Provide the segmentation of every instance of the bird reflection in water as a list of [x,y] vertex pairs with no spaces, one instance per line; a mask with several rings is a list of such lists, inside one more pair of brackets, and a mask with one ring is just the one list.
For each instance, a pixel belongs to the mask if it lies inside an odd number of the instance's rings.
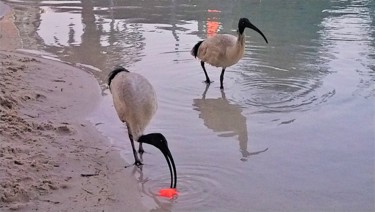
[[268,148],[259,151],[251,152],[248,151],[248,133],[246,121],[246,117],[240,113],[242,112],[241,106],[231,103],[227,100],[225,95],[224,90],[221,89],[221,98],[214,99],[212,98],[206,98],[206,94],[210,85],[211,84],[207,84],[205,90],[202,95],[202,99],[193,99],[193,106],[195,111],[200,111],[199,118],[203,119],[204,125],[215,132],[218,132],[220,137],[232,137],[237,136],[239,143],[240,151],[242,155],[241,161],[247,161],[247,157],[254,155],[259,154],[268,150]]

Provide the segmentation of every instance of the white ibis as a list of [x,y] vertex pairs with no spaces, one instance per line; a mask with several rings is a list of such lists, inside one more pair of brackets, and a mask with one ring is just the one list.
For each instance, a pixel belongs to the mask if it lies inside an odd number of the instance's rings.
[[197,57],[201,60],[201,65],[205,74],[206,78],[206,83],[211,83],[206,71],[204,64],[206,62],[211,65],[217,67],[221,67],[222,71],[220,77],[220,89],[223,89],[223,81],[225,69],[235,64],[243,57],[245,46],[245,34],[244,32],[245,28],[250,28],[254,30],[260,34],[265,40],[267,44],[268,42],[266,38],[263,33],[246,18],[240,18],[238,23],[238,27],[237,36],[232,35],[228,34],[219,34],[208,38],[202,41],[200,41],[192,48],[191,52],[192,56]]
[[152,86],[146,78],[138,74],[129,72],[129,71],[122,67],[118,67],[109,74],[108,79],[108,84],[113,97],[114,106],[120,120],[126,124],[135,160],[134,166],[135,165],[139,167],[142,163],[139,158],[135,149],[134,141],[139,141],[139,149],[138,151],[142,157],[143,151],[142,143],[151,144],[160,150],[163,154],[167,161],[171,176],[171,188],[176,188],[177,178],[176,170],[173,158],[170,152],[166,138],[160,133],[143,134],[146,127],[157,110],[157,101],[156,94]]

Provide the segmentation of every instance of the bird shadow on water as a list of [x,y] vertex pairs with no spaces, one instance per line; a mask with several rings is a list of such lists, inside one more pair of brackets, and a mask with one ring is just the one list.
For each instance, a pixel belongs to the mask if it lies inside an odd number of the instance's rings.
[[247,127],[246,118],[242,113],[242,109],[240,105],[234,104],[227,100],[225,93],[223,89],[221,89],[221,98],[206,98],[206,95],[209,88],[210,84],[207,84],[205,89],[200,99],[193,99],[193,109],[199,112],[199,116],[203,121],[205,126],[210,129],[217,133],[219,133],[218,136],[223,137],[232,137],[237,136],[239,143],[239,148],[242,156],[240,161],[247,161],[248,157],[262,153],[267,151],[268,148],[258,151],[250,152],[248,150],[248,131]]

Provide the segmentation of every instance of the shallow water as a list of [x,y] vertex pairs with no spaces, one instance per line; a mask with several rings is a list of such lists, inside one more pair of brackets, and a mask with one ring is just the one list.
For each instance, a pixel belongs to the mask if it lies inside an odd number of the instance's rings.
[[[122,64],[130,70],[146,76],[155,87],[159,100],[159,110],[146,132],[162,132],[167,138],[177,166],[179,196],[173,200],[157,197],[158,189],[169,186],[169,173],[164,159],[156,149],[146,147],[145,164],[142,173],[134,168],[134,175],[139,181],[139,187],[143,195],[143,204],[152,211],[319,211],[375,211],[374,162],[375,26],[374,19],[375,4],[373,0],[361,1],[326,0],[308,1],[289,0],[225,1],[53,1],[7,1],[2,2],[13,5],[20,11],[28,11],[21,7],[36,8],[40,13],[31,14],[32,25],[18,18],[17,26],[29,39],[24,41],[24,47],[55,55],[58,59],[75,64],[92,71],[102,85],[104,99],[97,114],[92,120],[104,134],[110,138],[114,146],[122,150],[123,156],[129,163],[134,162],[125,127],[119,122],[112,106],[111,97],[104,84],[106,76],[115,65]],[[190,54],[190,50],[196,42],[216,33],[235,33],[238,17],[247,17],[268,37],[269,45],[255,32],[247,29],[247,43],[245,56],[239,63],[227,69],[224,81],[225,91],[219,89],[220,69],[206,65],[208,73],[214,83],[208,87],[203,83],[204,75],[199,63]]]

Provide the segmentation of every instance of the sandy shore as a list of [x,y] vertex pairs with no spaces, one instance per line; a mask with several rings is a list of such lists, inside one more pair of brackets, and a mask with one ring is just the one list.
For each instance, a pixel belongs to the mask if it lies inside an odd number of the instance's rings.
[[[133,177],[130,169],[124,169],[125,163],[116,149],[112,148],[106,138],[102,136],[86,118],[95,108],[101,98],[99,86],[95,78],[86,72],[62,63],[19,53],[12,50],[21,46],[14,34],[3,35],[8,37],[7,45],[3,45],[4,39],[1,43],[1,49],[8,51],[0,51],[0,188],[0,211],[16,210],[23,211],[146,211],[140,201],[140,195],[135,178]],[[9,19],[1,19],[0,26],[12,28],[11,17],[8,13]]]

